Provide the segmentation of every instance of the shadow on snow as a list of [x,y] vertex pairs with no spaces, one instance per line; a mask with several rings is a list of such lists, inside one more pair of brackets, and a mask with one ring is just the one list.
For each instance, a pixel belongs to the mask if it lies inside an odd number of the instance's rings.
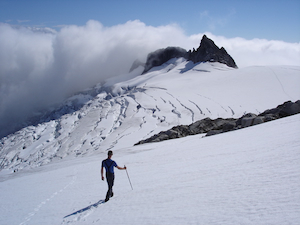
[[65,218],[81,213],[82,213],[89,210],[94,207],[95,208],[99,206],[101,204],[105,203],[105,201],[103,200],[99,200],[99,201],[84,208],[79,210],[64,217]]

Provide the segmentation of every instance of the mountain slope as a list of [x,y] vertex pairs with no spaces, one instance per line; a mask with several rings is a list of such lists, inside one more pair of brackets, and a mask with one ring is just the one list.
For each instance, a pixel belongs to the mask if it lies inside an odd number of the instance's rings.
[[299,134],[300,114],[240,130],[209,137],[202,138],[198,135],[159,143],[142,145],[114,151],[114,159],[121,166],[126,163],[133,186],[132,191],[125,171],[116,170],[116,178],[114,190],[115,195],[108,203],[103,203],[107,187],[106,183],[100,180],[100,162],[106,157],[106,153],[101,153],[97,156],[80,158],[76,160],[65,160],[36,169],[6,177],[2,176],[0,184],[1,212],[0,224],[102,224],[105,220],[105,224],[265,224],[298,224],[299,219],[300,197],[298,188],[300,184],[299,154],[300,144]]
[[284,66],[262,67],[251,67],[240,69],[234,69],[219,63],[201,63],[195,64],[181,58],[170,60],[161,66],[153,68],[147,73],[143,75],[139,75],[144,69],[139,67],[131,73],[109,80],[104,84],[100,84],[91,89],[74,96],[67,100],[64,105],[48,114],[34,126],[30,126],[1,140],[1,173],[16,171],[28,167],[37,167],[67,157],[74,157],[101,153],[111,149],[129,148],[139,141],[159,132],[180,124],[189,124],[205,117],[215,118],[220,117],[226,118],[231,117],[237,118],[248,112],[257,113],[276,106],[288,100],[295,101],[300,99],[299,85],[300,81],[300,67]]

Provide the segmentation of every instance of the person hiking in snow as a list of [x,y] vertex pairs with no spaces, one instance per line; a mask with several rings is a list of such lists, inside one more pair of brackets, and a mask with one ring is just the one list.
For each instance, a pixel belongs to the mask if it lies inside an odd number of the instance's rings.
[[116,162],[111,159],[113,152],[112,151],[108,151],[108,158],[102,161],[101,173],[102,179],[103,180],[104,180],[103,171],[104,173],[103,169],[105,166],[106,174],[106,178],[108,185],[108,190],[106,195],[105,202],[107,202],[111,196],[112,197],[113,197],[113,193],[112,188],[114,184],[114,167],[116,167],[121,170],[126,170],[126,166],[122,167],[119,167]]

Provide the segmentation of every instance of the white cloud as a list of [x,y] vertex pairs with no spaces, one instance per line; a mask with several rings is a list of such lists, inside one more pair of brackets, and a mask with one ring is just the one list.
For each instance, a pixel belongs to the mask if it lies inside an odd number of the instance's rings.
[[[186,36],[183,30],[175,24],[157,27],[147,26],[139,21],[132,21],[112,27],[104,27],[101,23],[91,20],[84,26],[64,26],[59,32],[45,32],[38,30],[19,27],[13,27],[7,24],[0,23],[0,133],[0,137],[16,124],[21,123],[36,110],[42,109],[76,92],[100,82],[105,78],[128,72],[133,61],[138,58],[144,61],[149,52],[169,46],[179,46],[187,49],[198,48],[203,33],[190,36]],[[227,38],[207,33],[208,37],[214,40],[219,47],[224,46],[227,51],[235,60],[239,67],[254,65],[267,65],[274,64],[299,65],[300,59],[300,44],[256,39],[248,40],[241,38]]]

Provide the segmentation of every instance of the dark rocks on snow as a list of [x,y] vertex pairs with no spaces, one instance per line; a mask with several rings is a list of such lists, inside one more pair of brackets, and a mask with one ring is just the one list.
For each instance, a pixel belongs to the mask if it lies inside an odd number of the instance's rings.
[[235,119],[224,119],[220,118],[213,120],[209,118],[205,118],[205,119],[197,121],[194,123],[190,125],[184,125],[176,126],[167,131],[163,131],[145,140],[140,141],[135,145],[153,142],[157,142],[165,140],[183,137],[185,137],[189,135],[193,135],[198,134],[212,132],[210,131],[224,130],[228,131],[228,129],[231,129],[232,125],[235,124]]
[[292,115],[299,113],[300,113],[300,100],[299,100],[294,103],[290,101],[283,103],[285,104],[280,105],[276,108],[268,110],[267,110],[259,115],[263,116],[266,116],[271,114],[272,115],[278,118],[280,118]]
[[232,57],[228,54],[224,48],[218,48],[212,40],[208,38],[205,34],[201,41],[200,45],[197,50],[193,49],[193,51],[189,50],[188,53],[185,49],[178,47],[169,47],[162,49],[157,50],[149,54],[148,55],[143,74],[149,71],[151,68],[162,65],[172,58],[178,58],[182,57],[186,59],[195,63],[202,62],[219,62],[225,64],[230,67],[237,68],[235,62]]
[[209,136],[222,133],[239,129],[259,124],[273,120],[300,113],[300,99],[294,103],[294,102],[289,101],[272,109],[267,110],[262,113],[258,115],[251,113],[246,114],[238,119],[225,119],[219,118],[214,120],[207,118],[197,121],[189,125],[182,125],[176,126],[167,131],[163,131],[145,140],[142,140],[134,145],[155,142],[188,136],[197,134],[206,133],[206,136]]

